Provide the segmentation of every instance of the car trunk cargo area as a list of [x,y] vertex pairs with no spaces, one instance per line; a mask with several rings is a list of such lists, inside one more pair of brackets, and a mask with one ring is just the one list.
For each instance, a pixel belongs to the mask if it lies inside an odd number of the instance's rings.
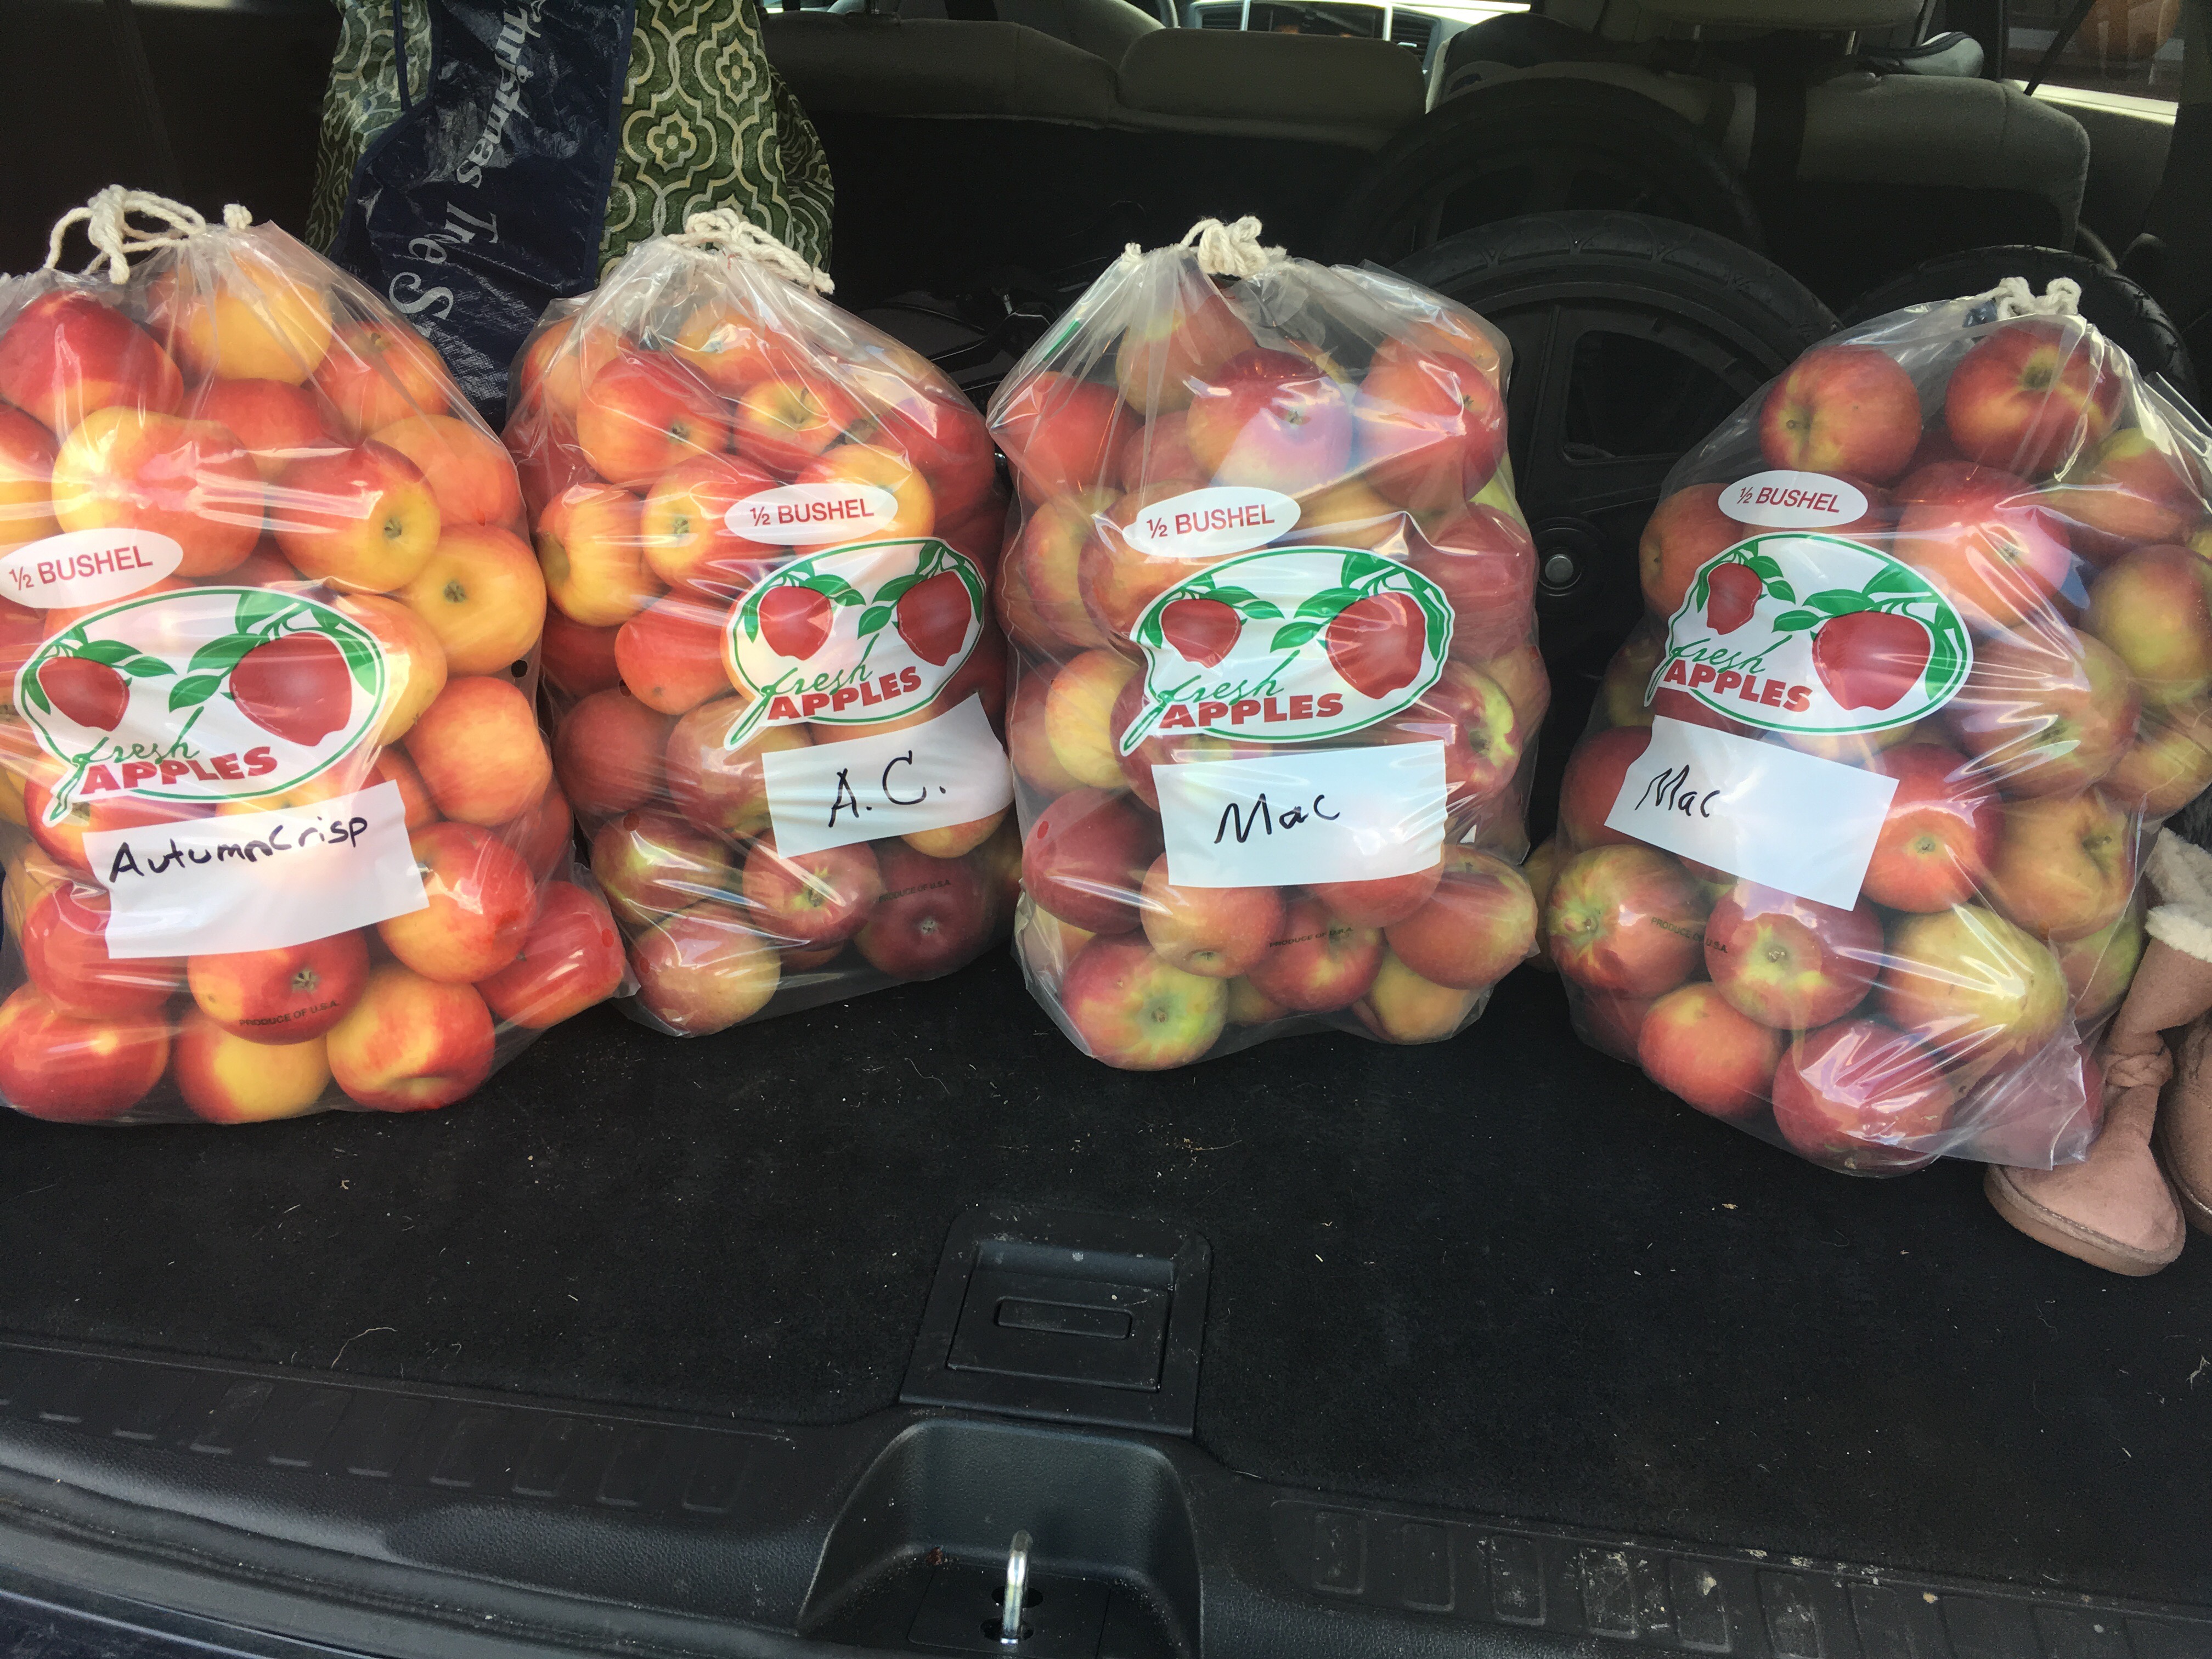
[[1398,1051],[1336,1036],[1306,1036],[1160,1078],[1105,1071],[1068,1047],[999,957],[963,975],[701,1042],[670,1042],[604,1009],[551,1034],[465,1106],[424,1118],[328,1116],[228,1134],[187,1127],[109,1133],[0,1121],[0,1328],[9,1337],[262,1365],[316,1384],[378,1378],[769,1425],[839,1425],[896,1405],[948,1233],[973,1205],[1012,1201],[1161,1219],[1202,1237],[1212,1250],[1194,1442],[1231,1470],[1298,1489],[1621,1534],[2165,1604],[2211,1605],[2212,1255],[2201,1242],[2157,1279],[2119,1280],[2028,1243],[1983,1203],[1978,1166],[1949,1164],[1888,1182],[1837,1177],[1697,1115],[1572,1037],[1555,985],[1529,971],[1507,980],[1480,1025],[1457,1042]]

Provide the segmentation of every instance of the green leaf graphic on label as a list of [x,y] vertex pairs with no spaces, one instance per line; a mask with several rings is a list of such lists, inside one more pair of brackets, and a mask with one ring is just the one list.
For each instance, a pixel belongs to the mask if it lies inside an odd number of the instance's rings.
[[70,654],[86,659],[112,667],[119,666],[139,654],[137,647],[114,639],[88,641]]
[[825,595],[835,605],[842,606],[862,605],[867,602],[864,596],[848,582],[833,574],[817,571],[799,585],[809,587]]
[[878,632],[888,623],[894,613],[892,605],[878,605],[865,611],[858,623],[855,634],[864,638]]
[[198,706],[216,693],[223,684],[222,676],[210,674],[187,677],[179,680],[170,690],[167,703],[168,711],[174,713]]
[[376,659],[373,649],[362,639],[348,634],[337,634],[334,637],[356,680],[366,690],[374,690]]
[[290,611],[295,603],[287,596],[264,590],[253,590],[240,594],[235,614],[235,628],[241,634],[252,632]]
[[255,635],[234,633],[210,641],[198,648],[193,654],[185,670],[187,675],[210,673],[220,675],[226,672],[248,653],[264,641]]
[[1323,624],[1317,622],[1292,622],[1276,630],[1270,641],[1269,649],[1279,651],[1293,650],[1306,644],[1320,632]]
[[1309,597],[1297,607],[1294,616],[1298,618],[1331,618],[1361,597],[1358,589],[1340,586],[1324,589]]
[[174,672],[168,665],[153,657],[142,655],[123,664],[122,672],[134,678],[147,678],[166,676]]

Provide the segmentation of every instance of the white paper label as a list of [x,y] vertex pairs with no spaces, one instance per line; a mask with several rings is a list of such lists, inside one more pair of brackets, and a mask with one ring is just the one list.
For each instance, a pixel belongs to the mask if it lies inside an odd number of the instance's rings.
[[405,828],[405,809],[397,785],[388,782],[297,809],[212,817],[143,828],[86,834],[87,860],[112,900],[106,943],[111,957],[126,958],[240,952],[300,945],[427,908],[428,901]]
[[1818,529],[1856,522],[1868,513],[1868,502],[1863,492],[1845,481],[1827,475],[1792,470],[1773,470],[1753,474],[1723,489],[1717,504],[1723,514],[1744,523],[1779,529]]
[[1782,891],[1844,909],[1855,904],[1897,782],[1891,778],[1791,749],[1662,717],[1655,720],[1649,748],[1628,769],[1606,825],[1649,844]]
[[897,516],[898,502],[892,492],[875,485],[854,482],[790,484],[759,492],[730,507],[724,522],[731,534],[752,542],[784,545],[811,545],[866,539],[889,526]]
[[779,850],[792,855],[975,821],[1008,806],[1013,797],[1006,759],[977,695],[951,711],[922,725],[842,742],[763,753],[762,759],[774,833]]
[[1262,758],[1154,765],[1170,878],[1179,886],[1206,887],[1281,885],[1374,878],[1418,872],[1437,862],[1446,825],[1444,758],[1441,743],[1417,743],[1325,750],[1278,751]]
[[167,536],[137,529],[117,528],[67,532],[27,544],[0,560],[0,596],[28,608],[71,608],[103,604],[125,598],[175,572],[182,560],[181,544]]
[[1295,499],[1276,491],[1248,486],[1214,486],[1175,495],[1144,508],[1123,534],[1127,544],[1139,551],[1168,556],[1218,556],[1249,550],[1288,534],[1297,524],[1301,510]]

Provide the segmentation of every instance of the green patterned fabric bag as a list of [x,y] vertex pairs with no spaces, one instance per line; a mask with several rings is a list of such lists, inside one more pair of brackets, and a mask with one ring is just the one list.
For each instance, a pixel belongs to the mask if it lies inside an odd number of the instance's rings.
[[514,351],[550,300],[586,291],[636,242],[678,229],[694,212],[730,208],[819,265],[828,263],[833,186],[816,131],[766,58],[758,0],[337,0],[343,27],[324,105],[309,240],[383,295],[437,345],[480,408],[499,404]]

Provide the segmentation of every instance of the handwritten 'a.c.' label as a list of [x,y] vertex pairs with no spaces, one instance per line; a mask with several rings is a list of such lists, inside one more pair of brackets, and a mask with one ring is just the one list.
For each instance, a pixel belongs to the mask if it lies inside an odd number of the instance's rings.
[[1243,887],[1358,880],[1414,873],[1432,867],[1439,857],[1446,825],[1444,756],[1442,744],[1419,743],[1320,750],[1280,750],[1254,759],[1155,764],[1152,774],[1158,794],[1169,879],[1181,887]]
[[1776,529],[1821,529],[1853,523],[1865,517],[1869,507],[1864,493],[1849,482],[1824,474],[1791,470],[1771,470],[1752,475],[1723,488],[1717,504],[1722,514],[1741,522]]
[[1771,888],[1843,909],[1854,906],[1897,784],[1894,779],[1786,747],[1663,717],[1655,720],[1650,745],[1628,769],[1605,824],[1636,840]]
[[215,816],[84,836],[87,860],[111,900],[106,941],[111,957],[134,958],[252,951],[303,944],[427,908],[428,900],[406,828],[406,809],[397,784],[388,782],[296,809]]
[[975,822],[1008,806],[1013,792],[1005,753],[976,695],[945,714],[917,726],[847,741],[764,753],[761,756],[773,830],[779,851],[790,855]]
[[788,484],[758,492],[731,506],[724,518],[730,534],[749,541],[777,545],[814,545],[863,539],[877,535],[896,521],[900,507],[893,492],[873,484],[851,482]]
[[0,597],[29,608],[51,609],[100,605],[127,597],[174,573],[182,561],[181,545],[172,538],[149,531],[116,527],[66,532],[28,543],[0,559]]
[[1127,544],[1139,551],[1163,556],[1191,557],[1218,556],[1252,550],[1292,532],[1302,513],[1297,500],[1277,491],[1247,486],[1213,486],[1176,495],[1144,507],[1123,533]]

